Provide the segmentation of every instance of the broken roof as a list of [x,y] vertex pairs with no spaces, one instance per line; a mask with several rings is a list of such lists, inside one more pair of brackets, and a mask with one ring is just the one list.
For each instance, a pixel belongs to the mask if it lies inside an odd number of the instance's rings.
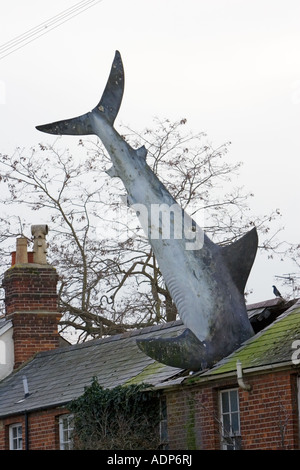
[[[99,384],[105,388],[111,388],[120,385],[147,383],[157,388],[165,388],[195,379],[206,381],[236,373],[236,363],[238,359],[242,362],[243,370],[247,372],[266,367],[271,368],[286,364],[292,365],[293,342],[300,338],[300,300],[281,315],[270,325],[245,342],[238,350],[220,361],[211,370],[198,372],[191,377],[187,376],[187,371],[162,364],[145,355],[137,346],[136,339],[143,337],[164,337],[177,336],[183,332],[186,327],[179,321],[150,327],[106,338],[93,340],[84,343],[37,354],[32,360],[0,382],[0,417],[53,407],[61,406],[82,395],[85,387],[91,384],[93,377],[97,377]],[[24,374],[28,380],[29,396],[24,400],[23,378]],[[257,309],[262,308],[257,304]]]
[[247,307],[248,318],[251,320],[254,316],[258,316],[262,313],[268,309],[270,309],[278,307],[278,305],[281,305],[285,303],[283,299],[277,297],[272,299],[271,299],[257,303],[252,304],[248,304]]
[[294,305],[282,314],[271,324],[251,338],[243,343],[243,345],[230,355],[220,361],[211,369],[201,374],[201,377],[217,377],[224,374],[236,373],[236,363],[240,359],[244,371],[248,373],[259,368],[270,368],[281,367],[285,365],[293,366],[293,354],[295,351],[295,341],[300,339],[300,300]]

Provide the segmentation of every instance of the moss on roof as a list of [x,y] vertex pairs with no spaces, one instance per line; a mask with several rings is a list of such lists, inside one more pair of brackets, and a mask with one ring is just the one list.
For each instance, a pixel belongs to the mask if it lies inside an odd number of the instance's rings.
[[291,361],[294,350],[292,345],[295,340],[300,340],[300,307],[297,303],[297,308],[293,307],[289,313],[287,312],[282,315],[271,325],[264,330],[245,342],[243,346],[226,358],[220,361],[215,367],[200,376],[215,375],[231,372],[236,370],[236,363],[238,359],[242,362],[243,369],[266,366],[284,362]]
[[139,384],[144,382],[147,383],[152,376],[155,375],[159,374],[160,370],[165,368],[165,365],[162,364],[156,361],[150,364],[137,375],[128,380],[125,384],[126,385]]

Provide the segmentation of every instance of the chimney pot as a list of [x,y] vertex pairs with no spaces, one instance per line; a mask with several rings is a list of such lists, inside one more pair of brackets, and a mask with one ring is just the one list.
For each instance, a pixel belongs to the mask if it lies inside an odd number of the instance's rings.
[[48,225],[32,225],[31,228],[31,232],[34,238],[33,255],[33,262],[39,264],[47,264],[46,253],[47,253],[46,244],[46,236],[48,232]]
[[27,239],[24,237],[20,237],[22,238],[17,238],[16,243],[16,264],[24,264],[28,263],[27,243]]

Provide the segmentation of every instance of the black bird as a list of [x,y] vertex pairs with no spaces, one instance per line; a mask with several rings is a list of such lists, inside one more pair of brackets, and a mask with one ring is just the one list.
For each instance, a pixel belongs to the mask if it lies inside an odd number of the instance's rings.
[[276,297],[281,297],[282,299],[282,295],[281,294],[276,287],[276,286],[273,285],[272,288],[273,286],[273,292]]

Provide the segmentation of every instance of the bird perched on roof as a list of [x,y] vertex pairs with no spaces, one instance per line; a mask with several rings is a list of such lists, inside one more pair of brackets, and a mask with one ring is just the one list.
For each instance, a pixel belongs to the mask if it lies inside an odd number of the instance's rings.
[[272,288],[273,286],[273,292],[276,297],[278,297],[282,298],[282,295],[281,294],[276,287],[276,286],[273,285]]

